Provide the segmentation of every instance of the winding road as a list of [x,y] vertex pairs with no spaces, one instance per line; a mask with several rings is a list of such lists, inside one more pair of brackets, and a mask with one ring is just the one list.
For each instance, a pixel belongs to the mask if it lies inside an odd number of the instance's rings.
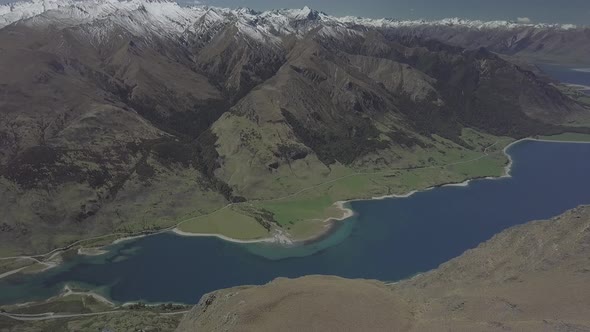
[[[112,311],[107,311],[92,313],[66,314],[62,314],[49,312],[50,313],[30,314],[15,314],[0,312],[0,316],[6,317],[12,319],[22,321],[37,321],[57,319],[87,317],[96,316],[119,313],[132,312],[138,312],[135,310],[110,310]],[[183,311],[174,312],[168,313],[157,313],[160,315],[168,316],[172,315],[185,314],[190,310],[185,310]]]

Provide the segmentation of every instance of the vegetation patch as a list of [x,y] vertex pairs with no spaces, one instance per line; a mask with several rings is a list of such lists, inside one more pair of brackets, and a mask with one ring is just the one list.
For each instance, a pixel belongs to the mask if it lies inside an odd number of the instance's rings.
[[282,109],[282,114],[297,136],[305,145],[311,148],[325,165],[330,165],[339,162],[345,165],[349,165],[356,159],[369,153],[388,148],[391,143],[379,139],[380,132],[371,123],[365,119],[351,119],[347,128],[343,128],[339,131],[332,129],[321,131],[317,131],[310,129],[304,124],[292,113],[285,109]]
[[206,216],[194,218],[194,219],[183,222],[177,226],[182,231],[191,233],[206,234],[221,234],[235,239],[244,240],[250,240],[263,238],[268,236],[268,230],[254,218],[242,212],[238,211],[231,207],[226,207]]
[[561,133],[563,134],[544,136],[538,136],[539,139],[554,141],[559,141],[580,142],[590,142],[590,134],[574,133]]
[[[234,222],[239,228],[248,224],[239,221],[244,217],[256,220],[257,215],[264,220],[272,219],[277,225],[286,230],[294,237],[300,239],[316,235],[322,228],[324,219],[342,217],[342,211],[333,206],[335,201],[368,198],[385,195],[404,194],[411,191],[448,183],[458,183],[467,179],[502,175],[507,161],[502,149],[514,140],[507,138],[499,138],[468,129],[462,131],[460,138],[475,150],[467,150],[447,140],[439,139],[432,148],[415,152],[411,155],[415,158],[413,163],[398,169],[393,169],[345,173],[340,177],[306,189],[294,195],[288,195],[284,198],[256,201],[234,205],[223,210],[223,214],[216,213],[199,218],[200,230],[209,223],[221,223],[220,218],[227,223],[229,229]],[[222,231],[219,227],[209,231]],[[256,214],[261,210],[264,214]],[[226,235],[229,233],[217,233]]]

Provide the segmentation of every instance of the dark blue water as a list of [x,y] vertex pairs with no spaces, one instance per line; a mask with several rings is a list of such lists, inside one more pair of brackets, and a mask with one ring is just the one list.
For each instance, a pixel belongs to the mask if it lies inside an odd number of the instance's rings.
[[346,221],[334,240],[330,238],[323,241],[333,241],[321,251],[322,245],[292,249],[298,256],[304,256],[306,249],[310,256],[272,260],[258,254],[275,252],[270,246],[232,244],[215,238],[194,238],[163,234],[116,245],[111,253],[98,257],[79,257],[63,266],[37,275],[0,280],[0,303],[15,302],[45,297],[54,294],[66,283],[80,283],[90,289],[98,288],[113,299],[120,302],[142,300],[157,302],[168,301],[194,303],[205,293],[213,290],[237,285],[265,283],[279,276],[294,277],[311,274],[328,274],[354,278],[372,278],[388,281],[398,280],[431,269],[488,239],[506,228],[532,220],[550,218],[578,205],[590,203],[590,144],[574,144],[525,141],[512,146],[509,151],[514,161],[511,178],[472,181],[467,187],[443,187],[415,194],[410,197],[372,201],[359,201],[350,203],[358,215]]
[[[563,66],[557,65],[539,64],[538,66],[548,75],[553,78],[564,83],[575,84],[590,87],[590,68],[578,67],[580,68],[574,68]],[[590,95],[590,88],[580,90]],[[585,71],[580,71],[580,69],[587,70]]]

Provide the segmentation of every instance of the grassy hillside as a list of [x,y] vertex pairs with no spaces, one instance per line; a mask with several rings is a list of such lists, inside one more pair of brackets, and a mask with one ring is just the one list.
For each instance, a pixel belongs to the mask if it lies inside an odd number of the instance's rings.
[[[508,158],[501,151],[513,139],[484,135],[472,130],[465,130],[461,137],[475,148],[467,149],[439,137],[433,147],[428,149],[417,149],[400,158],[404,161],[398,167],[382,170],[377,169],[347,168],[338,170],[338,176],[317,179],[317,183],[292,193],[283,193],[279,184],[275,192],[276,198],[256,200],[234,204],[214,213],[182,222],[178,227],[181,231],[199,233],[214,233],[245,240],[269,237],[273,228],[278,226],[286,230],[295,239],[303,239],[317,235],[324,228],[326,219],[342,217],[342,211],[334,206],[335,201],[368,198],[395,194],[399,195],[433,186],[448,183],[456,183],[473,178],[502,175]],[[264,189],[272,192],[273,188],[271,184]],[[266,233],[261,225],[270,225]],[[254,223],[258,218],[259,224]]]

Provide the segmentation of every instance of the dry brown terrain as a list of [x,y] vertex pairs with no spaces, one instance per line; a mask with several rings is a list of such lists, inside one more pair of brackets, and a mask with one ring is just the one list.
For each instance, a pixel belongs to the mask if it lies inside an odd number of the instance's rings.
[[552,220],[533,222],[506,230],[474,249],[432,271],[395,284],[385,284],[377,281],[351,280],[328,276],[312,276],[296,279],[278,279],[264,286],[246,286],[218,291],[204,296],[196,307],[182,321],[177,331],[393,331],[590,331],[590,207],[580,207]]

